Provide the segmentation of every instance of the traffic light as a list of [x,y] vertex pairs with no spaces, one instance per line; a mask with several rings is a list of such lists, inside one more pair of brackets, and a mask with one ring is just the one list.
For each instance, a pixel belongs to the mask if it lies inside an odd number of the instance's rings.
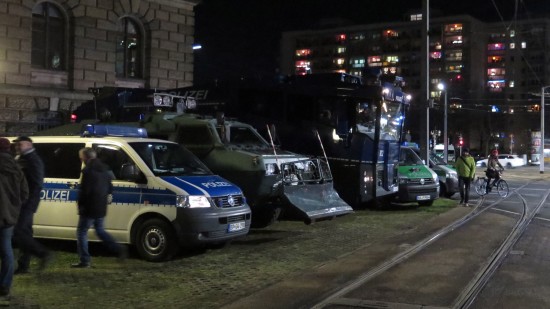
[[463,137],[461,135],[459,138],[459,146],[461,147],[465,146],[464,145]]

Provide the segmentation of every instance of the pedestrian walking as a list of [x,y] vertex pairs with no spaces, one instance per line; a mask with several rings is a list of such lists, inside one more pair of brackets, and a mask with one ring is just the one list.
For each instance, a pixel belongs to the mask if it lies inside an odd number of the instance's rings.
[[455,161],[455,168],[457,171],[459,183],[459,190],[461,199],[459,205],[464,206],[469,206],[469,198],[470,186],[475,176],[476,170],[476,165],[475,161],[469,152],[469,148],[463,148],[461,156]]
[[126,256],[126,248],[115,242],[111,235],[106,232],[104,228],[104,219],[107,213],[107,208],[109,197],[112,193],[112,177],[108,167],[97,158],[97,154],[94,149],[86,147],[79,151],[80,160],[86,165],[82,171],[82,175],[78,200],[78,206],[79,220],[77,228],[77,248],[80,261],[70,266],[80,268],[89,268],[91,265],[91,258],[88,248],[88,239],[87,235],[89,228],[93,225],[97,236],[102,240],[109,250],[117,254],[119,258],[124,259]]
[[8,300],[10,291],[12,285],[14,270],[14,256],[12,246],[12,240],[14,228],[18,218],[22,203],[28,198],[28,189],[27,182],[23,173],[15,160],[10,153],[10,141],[5,138],[0,138],[0,257],[1,261],[0,266],[0,296],[4,300]]
[[33,146],[32,139],[26,136],[21,136],[13,141],[15,144],[15,150],[17,155],[16,160],[24,174],[29,188],[29,196],[27,200],[23,202],[17,223],[14,232],[14,239],[20,251],[20,255],[18,259],[18,265],[15,274],[24,274],[29,272],[31,257],[36,255],[40,260],[40,270],[44,269],[50,261],[52,256],[48,249],[33,238],[33,223],[34,215],[39,207],[40,195],[43,186],[44,174],[44,165],[42,160]]

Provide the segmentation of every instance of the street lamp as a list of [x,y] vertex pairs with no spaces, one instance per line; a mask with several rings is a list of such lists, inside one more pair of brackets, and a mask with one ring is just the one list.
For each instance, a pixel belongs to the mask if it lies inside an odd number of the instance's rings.
[[540,163],[539,168],[540,174],[544,174],[544,148],[545,138],[544,129],[545,101],[545,89],[550,87],[550,85],[546,86],[543,86],[541,89],[541,138],[540,153],[540,157],[539,161]]
[[447,90],[445,89],[445,85],[441,83],[439,83],[437,87],[440,91],[444,92],[444,125],[443,130],[444,150],[444,161],[448,163],[448,142],[447,121]]

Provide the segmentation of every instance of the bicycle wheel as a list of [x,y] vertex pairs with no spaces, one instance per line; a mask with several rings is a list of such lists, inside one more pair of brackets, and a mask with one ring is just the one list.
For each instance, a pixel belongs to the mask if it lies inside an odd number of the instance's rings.
[[505,180],[501,179],[497,184],[497,190],[498,194],[502,197],[507,197],[509,193],[509,188],[507,183]]
[[477,194],[481,196],[482,196],[487,194],[486,190],[486,186],[487,180],[485,177],[478,177],[474,183],[474,187]]

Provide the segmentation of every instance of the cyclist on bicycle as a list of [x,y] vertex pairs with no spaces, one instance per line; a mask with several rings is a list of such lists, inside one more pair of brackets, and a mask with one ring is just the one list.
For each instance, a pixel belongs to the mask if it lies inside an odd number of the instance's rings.
[[[491,187],[500,179],[500,172],[504,169],[498,159],[498,150],[494,149],[493,148],[487,162],[487,166],[486,175],[488,179],[487,182],[486,193],[489,193],[491,191]],[[494,180],[492,184],[491,183],[491,179],[494,178]]]

